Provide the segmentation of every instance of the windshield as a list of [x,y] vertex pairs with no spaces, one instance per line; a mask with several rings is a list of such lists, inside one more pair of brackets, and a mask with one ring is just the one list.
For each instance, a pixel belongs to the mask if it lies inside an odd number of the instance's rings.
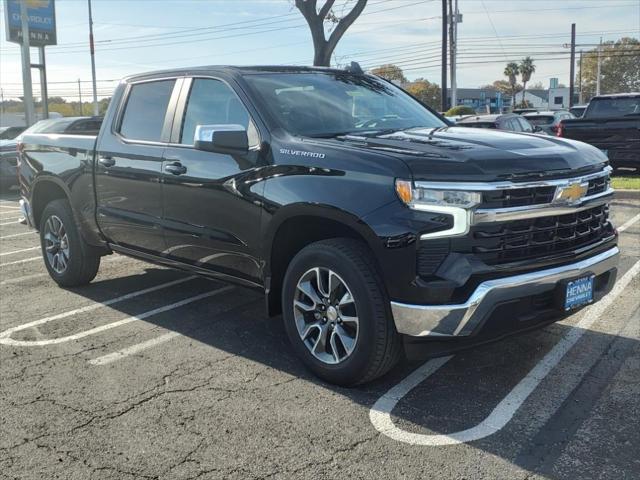
[[590,103],[587,116],[590,118],[615,117],[623,116],[627,115],[640,114],[640,97],[634,97],[632,98],[609,98],[593,99]]
[[425,127],[434,128],[447,126],[444,122],[411,97],[392,85],[370,76],[335,73],[290,73],[286,74],[261,74],[245,75],[246,81],[265,102],[269,111],[282,127],[292,134],[311,137],[329,137],[344,134],[360,134],[399,130],[417,127]]
[[555,121],[553,116],[530,116],[528,115],[524,118],[533,125],[536,126],[546,125],[551,124]]

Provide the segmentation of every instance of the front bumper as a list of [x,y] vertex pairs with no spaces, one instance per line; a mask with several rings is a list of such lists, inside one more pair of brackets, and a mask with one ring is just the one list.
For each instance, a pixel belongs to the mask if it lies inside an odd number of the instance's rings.
[[466,337],[476,333],[498,307],[512,301],[534,297],[545,293],[554,292],[559,282],[591,274],[602,278],[601,287],[594,292],[594,301],[598,300],[611,289],[617,272],[619,249],[615,247],[589,258],[572,264],[481,282],[465,303],[450,305],[419,305],[391,302],[391,308],[397,331],[402,334],[417,337]]

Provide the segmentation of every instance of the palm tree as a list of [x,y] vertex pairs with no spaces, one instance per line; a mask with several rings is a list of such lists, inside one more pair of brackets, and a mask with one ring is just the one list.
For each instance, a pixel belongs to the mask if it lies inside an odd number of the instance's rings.
[[525,100],[526,86],[527,82],[531,79],[532,74],[535,72],[536,68],[533,61],[531,57],[528,56],[522,60],[519,66],[519,70],[522,76],[523,87],[523,91],[522,102],[524,106]]
[[517,80],[517,76],[520,72],[518,64],[514,62],[511,62],[506,65],[504,72],[504,75],[508,77],[508,80],[511,88],[512,98],[512,109],[515,105],[516,99],[515,99]]

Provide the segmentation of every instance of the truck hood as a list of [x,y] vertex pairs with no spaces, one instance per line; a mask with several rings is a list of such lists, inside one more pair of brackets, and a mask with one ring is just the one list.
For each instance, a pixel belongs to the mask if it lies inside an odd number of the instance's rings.
[[416,180],[483,181],[508,180],[527,180],[536,178],[559,177],[601,169],[607,161],[606,156],[597,149],[583,143],[550,136],[461,127],[413,129],[377,137],[346,136],[339,140],[361,149],[383,153],[400,158],[410,169]]

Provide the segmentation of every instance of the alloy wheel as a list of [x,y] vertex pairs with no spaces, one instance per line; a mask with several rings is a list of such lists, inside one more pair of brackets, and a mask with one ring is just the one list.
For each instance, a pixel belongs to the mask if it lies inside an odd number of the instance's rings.
[[56,273],[61,274],[65,272],[67,268],[70,256],[69,244],[68,237],[65,226],[59,217],[55,215],[51,215],[45,223],[44,234],[45,251],[48,263]]
[[322,267],[317,267],[309,270],[302,275],[297,284],[293,305],[296,327],[302,341],[314,357],[326,364],[339,364],[348,358],[354,350],[358,339],[359,321],[355,300],[346,282],[336,273],[330,269]]

